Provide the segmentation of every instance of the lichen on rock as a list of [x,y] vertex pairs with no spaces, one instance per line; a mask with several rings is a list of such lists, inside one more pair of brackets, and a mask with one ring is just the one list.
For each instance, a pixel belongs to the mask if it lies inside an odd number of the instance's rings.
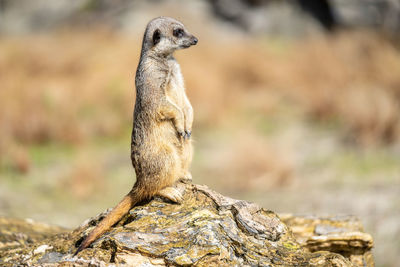
[[362,266],[373,267],[374,263],[371,251],[373,247],[373,240],[370,234],[364,232],[361,222],[355,216],[333,216],[327,217],[305,216],[294,216],[286,213],[286,215],[279,215],[283,222],[292,229],[297,241],[308,251],[312,252],[319,251],[328,251],[341,254],[350,260],[356,266]]
[[[38,265],[53,266],[112,266],[113,264],[131,266],[294,266],[358,266],[351,262],[351,252],[343,255],[325,249],[321,242],[323,234],[314,240],[311,235],[304,239],[297,240],[290,227],[290,218],[286,217],[287,225],[274,212],[266,210],[256,204],[223,196],[205,186],[181,184],[176,186],[184,195],[184,200],[182,204],[169,203],[160,198],[155,198],[151,201],[135,207],[107,233],[94,242],[92,246],[73,257],[76,247],[107,213],[103,213],[88,221],[73,231],[66,233],[62,231],[58,234],[37,239],[31,243],[18,244],[12,247],[0,247],[0,265],[11,266],[21,264],[32,266]],[[348,242],[344,245],[351,251],[354,246]]]

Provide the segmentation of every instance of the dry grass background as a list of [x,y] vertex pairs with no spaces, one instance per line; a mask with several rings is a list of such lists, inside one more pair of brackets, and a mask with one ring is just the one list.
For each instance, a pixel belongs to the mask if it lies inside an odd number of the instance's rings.
[[[190,98],[196,110],[196,127],[200,130],[227,124],[230,119],[242,116],[242,121],[255,120],[251,115],[267,117],[282,113],[282,107],[295,108],[298,117],[317,122],[334,122],[340,124],[339,132],[344,139],[360,146],[366,146],[397,143],[400,136],[400,56],[398,51],[390,42],[375,34],[367,33],[343,33],[333,36],[304,41],[290,42],[279,40],[237,40],[217,44],[205,41],[203,45],[178,54],[184,73]],[[28,171],[31,160],[28,151],[29,145],[52,143],[79,145],[101,137],[118,138],[130,131],[134,93],[134,74],[140,49],[140,43],[123,35],[102,31],[90,33],[66,32],[53,35],[7,38],[0,41],[0,71],[1,79],[0,102],[0,163],[23,172]],[[253,164],[266,166],[262,155],[260,162],[240,165],[241,159],[237,159],[238,165],[225,162],[229,169],[232,165],[246,169],[258,169]],[[286,164],[282,164],[282,173],[290,173]],[[243,139],[247,146],[252,146],[247,137]],[[251,160],[257,157],[257,153],[253,153]],[[238,151],[246,150],[239,145]],[[281,166],[275,163],[271,166]]]
[[[284,43],[264,41],[239,41],[216,44],[206,43],[180,55],[189,94],[196,108],[197,122],[200,126],[224,120],[225,113],[248,108],[266,114],[275,113],[284,98],[303,110],[314,120],[338,119],[348,131],[348,136],[365,146],[374,143],[391,143],[399,140],[400,132],[399,106],[400,98],[400,54],[393,44],[376,34],[360,33],[344,34],[293,43]],[[115,136],[124,132],[129,124],[134,100],[133,79],[140,48],[135,40],[103,31],[92,33],[72,33],[3,39],[0,43],[1,104],[0,108],[1,138],[4,143],[16,142],[24,144],[43,143],[52,141],[76,144],[91,138],[101,136]]]
[[[400,217],[398,191],[400,168],[398,149],[400,138],[400,53],[393,43],[382,36],[366,32],[345,32],[298,41],[279,39],[233,39],[217,42],[201,38],[198,46],[176,54],[183,70],[189,96],[195,109],[195,125],[194,134],[196,149],[193,170],[195,182],[205,183],[227,194],[260,202],[271,209],[283,212],[353,213],[361,217],[379,245],[376,254],[382,266],[389,266],[397,260],[396,249],[400,247],[393,234],[400,233],[398,222]],[[73,227],[84,219],[116,203],[133,182],[129,158],[129,132],[131,128],[134,99],[134,76],[140,49],[140,42],[124,35],[98,30],[90,32],[63,32],[31,36],[7,37],[0,39],[0,130],[0,210],[2,214],[36,218]],[[380,228],[387,223],[386,232]]]

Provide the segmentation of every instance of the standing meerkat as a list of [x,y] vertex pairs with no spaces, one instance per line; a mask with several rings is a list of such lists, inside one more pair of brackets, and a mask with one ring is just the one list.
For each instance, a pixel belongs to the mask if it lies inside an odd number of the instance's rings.
[[84,240],[80,245],[75,254],[86,248],[126,214],[136,203],[147,200],[156,195],[164,197],[179,204],[182,199],[182,194],[172,186],[179,180],[191,180],[189,169],[192,158],[192,151],[191,136],[193,117],[193,110],[185,92],[184,82],[179,65],[173,56],[173,51],[197,44],[197,38],[187,31],[182,23],[172,18],[166,17],[159,17],[149,21],[144,34],[140,59],[136,74],[135,84],[137,93],[134,114],[134,123],[132,132],[131,155],[132,163],[136,173],[136,182],[132,189],[121,201],[96,227]]

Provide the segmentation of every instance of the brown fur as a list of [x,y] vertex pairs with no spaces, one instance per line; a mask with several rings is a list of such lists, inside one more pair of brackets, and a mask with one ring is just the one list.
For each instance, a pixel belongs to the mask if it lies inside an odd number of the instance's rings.
[[[183,24],[171,18],[159,17],[149,22],[144,35],[140,60],[135,79],[137,93],[134,114],[134,124],[132,134],[131,158],[136,174],[136,182],[132,189],[112,211],[98,225],[86,238],[80,245],[75,254],[86,248],[113,225],[121,219],[136,203],[150,198],[156,195],[162,196],[179,203],[182,199],[181,193],[172,186],[180,179],[191,180],[189,169],[192,157],[192,146],[190,137],[193,119],[193,110],[186,95],[182,76],[179,65],[172,55],[175,50],[188,47],[197,43],[197,39],[184,28]],[[184,33],[180,36],[175,36],[175,29],[182,29]]]

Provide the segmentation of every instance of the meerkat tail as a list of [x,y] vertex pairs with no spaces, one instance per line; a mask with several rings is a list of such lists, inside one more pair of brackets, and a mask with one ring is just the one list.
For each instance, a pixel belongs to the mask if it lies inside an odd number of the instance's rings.
[[106,232],[126,214],[127,214],[132,207],[137,203],[143,199],[143,194],[139,193],[140,188],[134,187],[111,211],[96,227],[84,240],[80,245],[77,250],[74,254],[74,256],[84,249],[86,249],[93,242],[99,237]]

